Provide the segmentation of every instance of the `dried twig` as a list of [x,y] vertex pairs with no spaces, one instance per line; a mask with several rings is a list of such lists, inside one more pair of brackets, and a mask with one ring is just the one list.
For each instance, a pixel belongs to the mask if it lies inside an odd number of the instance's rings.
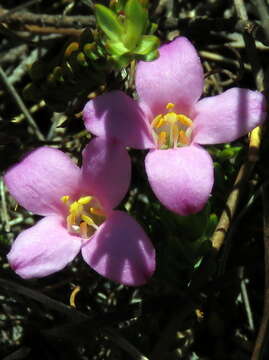
[[21,29],[21,30],[30,32],[34,34],[44,35],[51,34],[58,34],[62,35],[69,36],[79,37],[84,29],[66,28],[61,28],[50,26],[45,26],[31,25],[25,24]]
[[[233,189],[228,198],[226,204],[225,209],[221,216],[219,223],[212,237],[212,242],[214,249],[218,252],[222,246],[226,235],[228,231],[239,202],[239,198],[242,191],[242,186],[244,187],[252,171],[254,166],[258,159],[258,154],[261,141],[261,132],[260,128],[255,128],[250,134],[249,151],[247,160],[241,167],[238,173]],[[256,85],[259,91],[263,91],[263,72],[256,52],[255,43],[250,33],[248,36],[244,37],[251,67],[255,77]],[[245,21],[248,19],[242,0],[233,0],[239,17]]]
[[36,4],[42,0],[30,0],[26,2],[15,7],[11,9],[6,10],[5,15],[0,16],[0,21],[2,21],[5,17],[10,15],[21,10],[31,6],[32,5]]
[[[238,69],[240,66],[239,62],[235,60],[210,51],[206,51],[204,50],[199,52],[200,56],[205,59],[213,61],[218,62],[224,63],[236,66]],[[244,63],[243,66],[245,70],[250,71],[251,71],[251,68],[249,64]]]
[[[262,358],[263,349],[268,334],[269,318],[269,310],[268,312],[269,304],[269,262],[269,209],[268,205],[269,195],[266,187],[264,187],[264,241],[265,263],[265,284],[264,307],[263,315],[251,360],[258,360]],[[251,33],[245,28],[244,39],[248,55],[253,71],[257,88],[260,92],[264,90],[264,73],[259,61],[254,40]],[[261,132],[259,128],[255,128],[250,135],[250,146],[254,145],[255,152],[251,156],[251,161],[257,159],[257,153],[259,149],[261,141]],[[245,7],[244,0],[234,0],[234,4],[239,18],[247,22],[248,18]],[[264,1],[258,1],[259,11],[263,22],[266,22],[266,30],[267,40],[269,40],[269,28],[267,23],[268,15],[267,10],[263,2]],[[263,13],[261,15],[261,8]]]
[[8,232],[10,229],[9,220],[9,216],[8,214],[6,201],[4,185],[3,179],[1,176],[0,183],[0,193],[2,208],[2,218],[3,222],[5,225],[5,230]]
[[27,49],[27,45],[25,44],[23,44],[10,49],[9,50],[1,51],[0,56],[0,64],[13,63],[26,53]]
[[95,26],[95,16],[86,16],[82,15],[76,16],[51,15],[45,14],[37,14],[29,12],[18,12],[9,14],[7,9],[0,8],[0,21],[10,25],[35,25],[41,27],[66,28],[73,28],[78,29],[83,28],[89,26]]
[[29,66],[33,64],[38,58],[38,50],[36,49],[32,51],[31,52],[31,53],[23,59],[20,63],[8,77],[9,82],[10,84],[14,84],[22,79],[22,77],[26,74],[29,69]]
[[38,127],[27,108],[26,107],[23,101],[12,84],[9,82],[7,77],[4,71],[0,65],[0,78],[6,87],[8,91],[13,98],[20,109],[24,114],[29,124],[34,131],[38,139],[42,141],[46,139],[44,137],[43,135],[40,131]]
[[253,317],[250,304],[249,298],[247,290],[246,282],[244,276],[244,267],[240,266],[238,271],[239,273],[240,284],[242,300],[243,301],[247,317],[249,330],[253,331],[255,330],[254,325]]

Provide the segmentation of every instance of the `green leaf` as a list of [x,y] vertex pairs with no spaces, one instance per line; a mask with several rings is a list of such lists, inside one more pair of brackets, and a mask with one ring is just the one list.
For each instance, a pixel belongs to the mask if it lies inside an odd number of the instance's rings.
[[116,42],[108,41],[106,45],[106,46],[113,57],[113,55],[120,56],[125,54],[129,52],[129,51],[124,45],[122,42]]
[[137,46],[133,52],[136,54],[142,55],[146,55],[159,47],[160,43],[160,41],[156,36],[150,35],[147,35],[143,36],[141,41],[138,46]]
[[221,151],[220,156],[220,160],[222,161],[230,159],[234,157],[242,150],[242,146],[236,146],[228,148],[227,148]]
[[212,235],[218,223],[218,218],[216,214],[213,213],[209,216],[206,229],[205,233],[209,238]]
[[157,57],[158,59],[159,54],[158,50],[153,50],[153,51],[149,53],[145,56],[144,56],[141,58],[145,61],[152,61],[156,59]]
[[124,42],[126,46],[129,50],[135,49],[141,37],[144,32],[145,28],[148,18],[148,14],[146,9],[144,9],[139,0],[128,0],[128,1],[125,7],[125,14],[126,18],[125,23],[125,30],[126,32],[124,38]]
[[95,5],[96,13],[96,19],[97,23],[101,29],[109,39],[116,42],[116,41],[120,41],[124,33],[124,28],[113,11],[106,7],[100,4],[96,4],[98,5]]
[[195,241],[199,238],[204,234],[207,227],[208,219],[209,218],[210,206],[211,205],[207,204],[202,211],[198,212],[198,213],[186,216],[175,215],[174,220],[180,229],[180,231],[185,237],[189,241]]
[[158,27],[159,26],[155,23],[150,23],[148,27],[147,32],[149,35],[153,35],[156,31]]
[[124,67],[128,66],[129,62],[130,64],[131,59],[130,55],[125,54],[127,55],[117,56],[112,56],[112,59],[115,64],[116,65],[118,69],[120,69]]

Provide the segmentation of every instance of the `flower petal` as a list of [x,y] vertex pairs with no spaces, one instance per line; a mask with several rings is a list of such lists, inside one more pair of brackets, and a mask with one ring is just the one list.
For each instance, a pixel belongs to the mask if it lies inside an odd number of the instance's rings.
[[262,123],[266,116],[266,104],[265,97],[259,92],[246,89],[236,88],[232,88],[219,95],[205,98],[201,100],[196,104],[194,109],[195,113],[193,135],[193,142],[201,144],[215,144],[233,141],[238,138],[245,135],[254,128]]
[[9,262],[13,270],[24,279],[31,278],[43,277],[63,269],[78,253],[81,247],[81,239],[68,233],[61,217],[55,216],[49,216],[42,219],[35,225],[19,234],[12,246],[11,250],[7,256]]
[[116,138],[125,146],[130,146],[135,148],[142,149],[153,147],[153,139],[149,129],[149,125],[145,119],[143,111],[135,101],[121,91],[111,91],[113,92],[106,93],[91,100],[85,105],[83,112],[83,117],[86,128],[95,135],[103,137]]
[[130,184],[131,176],[131,163],[129,155],[125,148],[115,140],[111,139],[93,138],[83,151],[83,162],[82,169],[83,187],[85,192],[91,195],[95,195],[104,207],[109,210],[113,209],[123,198],[127,192]]
[[152,275],[155,269],[155,251],[149,239],[142,228],[132,217],[125,213],[120,211],[114,211],[111,215],[100,227],[93,237],[82,248],[82,255],[85,261],[96,271],[100,274],[112,280],[126,285],[135,286],[141,285],[147,282]]
[[150,184],[155,194],[160,201],[164,205],[169,209],[181,215],[188,215],[200,211],[207,201],[213,185],[213,167],[212,160],[208,153],[200,147],[193,145],[179,148],[164,150],[152,150],[146,157],[145,165]]
[[68,156],[59,150],[47,147],[42,147],[33,151],[24,157],[22,161],[10,168],[4,176],[5,183],[9,191],[19,204],[28,210],[41,215],[50,215],[64,211],[63,205],[59,199],[65,195],[73,195],[77,190],[77,186],[80,175],[80,170],[72,161]]
[[152,62],[144,62],[140,61],[137,66],[136,77],[136,88],[141,101],[147,104],[155,115],[165,112],[165,106],[169,103],[174,103],[176,106],[173,111],[189,114],[191,106],[200,98],[203,88],[203,71],[199,56],[190,41],[184,37],[179,37],[171,42],[160,47],[160,57]]

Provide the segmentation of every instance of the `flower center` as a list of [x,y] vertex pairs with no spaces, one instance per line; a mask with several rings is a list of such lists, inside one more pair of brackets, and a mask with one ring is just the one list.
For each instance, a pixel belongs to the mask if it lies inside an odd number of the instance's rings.
[[171,103],[168,103],[165,108],[169,111],[165,114],[160,114],[153,119],[151,126],[153,130],[154,137],[156,141],[158,148],[163,149],[185,146],[189,144],[192,130],[192,126],[193,122],[190,118],[183,114],[178,114],[172,111],[175,105]]
[[69,195],[61,197],[61,201],[68,207],[69,213],[66,219],[67,228],[70,233],[74,233],[78,234],[83,238],[87,239],[97,230],[100,224],[102,224],[105,218],[105,214],[97,199],[92,196],[87,196],[81,197],[77,200],[72,202]]

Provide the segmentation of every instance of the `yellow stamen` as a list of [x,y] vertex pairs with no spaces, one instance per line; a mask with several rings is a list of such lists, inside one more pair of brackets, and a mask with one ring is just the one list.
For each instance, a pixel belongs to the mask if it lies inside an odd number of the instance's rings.
[[176,125],[175,123],[172,128],[173,130],[173,147],[175,148],[177,146],[177,142],[179,137],[179,130],[177,126]]
[[95,207],[91,207],[90,209],[90,213],[96,215],[101,216],[105,216],[104,212],[100,209]]
[[161,117],[155,126],[157,129],[161,127],[166,121],[165,117]]
[[75,218],[73,214],[69,214],[67,217],[67,227],[69,232],[73,231],[72,230],[72,227],[75,223],[75,221],[76,223]]
[[169,110],[173,109],[175,106],[176,105],[172,103],[168,103],[166,106],[166,109]]
[[177,115],[177,120],[183,125],[188,127],[192,125],[193,123],[191,119],[186,116],[182,114],[178,114],[180,115]]
[[189,141],[189,140],[184,131],[182,129],[179,133],[179,142],[184,145],[187,145]]
[[164,115],[160,114],[159,115],[155,117],[151,123],[151,127],[154,128],[159,121],[163,116]]
[[157,147],[164,149],[169,148],[188,145],[190,142],[193,122],[189,117],[183,114],[177,113],[173,111],[175,104],[171,103],[167,103],[166,108],[168,111],[165,113],[157,115],[153,120],[151,124],[151,127],[153,131],[153,135],[155,139]]
[[70,198],[70,196],[66,195],[67,196],[62,196],[61,199],[62,202],[66,204],[69,200]]
[[167,140],[167,132],[163,131],[161,132],[160,133],[158,139],[158,145],[161,147],[166,144]]
[[60,199],[68,206],[69,213],[66,219],[67,224],[67,228],[70,233],[75,233],[80,234],[81,238],[89,239],[93,233],[97,230],[99,225],[104,221],[105,216],[106,216],[97,199],[92,196],[86,196],[82,197],[75,201],[71,202],[69,196],[65,196]]
[[86,224],[95,228],[97,228],[97,226],[91,217],[86,215],[81,215],[81,219],[84,220],[85,223],[88,223]]
[[92,196],[84,196],[86,197],[81,197],[78,201],[78,202],[80,205],[84,205],[90,202],[93,198]]
[[83,238],[87,238],[88,234],[87,233],[88,227],[86,222],[81,222],[80,225],[80,233],[82,237]]
[[77,216],[81,215],[80,214],[83,210],[83,205],[80,204],[77,201],[73,202],[70,206],[70,210],[69,208],[70,213],[72,213]]

